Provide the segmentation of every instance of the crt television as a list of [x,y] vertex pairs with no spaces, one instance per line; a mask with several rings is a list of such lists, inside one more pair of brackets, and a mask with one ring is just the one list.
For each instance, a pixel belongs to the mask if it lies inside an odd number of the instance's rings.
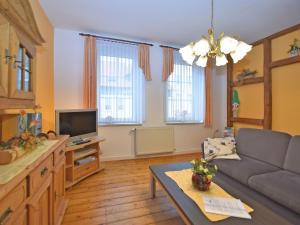
[[98,125],[97,116],[97,109],[79,109],[75,110],[56,110],[56,133],[60,135],[70,135],[70,141],[80,140],[87,139],[90,137],[97,136],[97,123]]

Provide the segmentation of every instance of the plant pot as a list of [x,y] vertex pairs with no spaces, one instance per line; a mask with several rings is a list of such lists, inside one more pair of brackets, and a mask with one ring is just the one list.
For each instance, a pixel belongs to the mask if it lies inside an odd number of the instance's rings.
[[290,57],[294,57],[299,55],[300,54],[300,50],[293,50],[289,52],[290,56]]
[[201,174],[197,173],[193,173],[192,178],[192,182],[194,187],[201,191],[205,191],[209,190],[211,182],[212,181],[208,179],[206,175]]

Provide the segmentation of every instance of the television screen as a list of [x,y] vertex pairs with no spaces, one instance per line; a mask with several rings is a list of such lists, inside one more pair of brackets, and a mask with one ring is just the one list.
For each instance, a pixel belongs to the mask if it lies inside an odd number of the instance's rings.
[[91,111],[73,111],[67,112],[69,111],[63,111],[59,112],[59,116],[58,120],[59,124],[59,134],[61,135],[65,135],[63,134],[69,135],[72,137],[85,135],[93,133],[97,133],[97,112],[98,111],[95,110]]

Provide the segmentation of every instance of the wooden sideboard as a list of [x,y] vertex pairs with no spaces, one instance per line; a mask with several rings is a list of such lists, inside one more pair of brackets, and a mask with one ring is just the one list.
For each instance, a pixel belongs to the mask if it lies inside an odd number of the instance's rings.
[[[18,160],[10,166],[13,172],[15,168],[15,176],[12,171],[9,175],[4,171],[0,178],[0,225],[57,225],[61,224],[67,204],[65,197],[65,147],[68,136],[60,136],[57,141],[53,143],[43,152],[37,149],[27,155],[27,159],[22,165]],[[31,158],[30,154],[35,154],[35,159]],[[0,165],[0,170],[6,168]]]

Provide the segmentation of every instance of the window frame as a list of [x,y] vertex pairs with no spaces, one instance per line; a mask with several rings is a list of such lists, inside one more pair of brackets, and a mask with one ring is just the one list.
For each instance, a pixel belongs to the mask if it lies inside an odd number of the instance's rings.
[[[142,126],[145,120],[145,88],[145,84],[144,77],[141,70],[140,75],[142,76],[141,77],[134,80],[133,78],[136,74],[135,72],[131,72],[131,77],[130,81],[132,84],[130,91],[133,93],[129,96],[132,101],[131,114],[131,121],[126,122],[126,121],[122,122],[119,116],[117,121],[108,122],[104,122],[101,118],[101,109],[97,111],[99,111],[98,115],[99,119],[98,122],[98,126],[104,127],[115,126]],[[101,97],[101,90],[100,92],[101,85],[101,81],[97,81],[97,108],[101,107],[101,98],[108,98],[104,96]],[[135,102],[138,101],[138,98],[134,96],[134,90],[138,87],[136,86],[138,82],[142,82],[143,83],[138,85],[141,91],[141,93],[140,93],[143,97],[143,99],[139,103]],[[99,60],[100,60],[101,56],[112,57],[118,58],[119,60],[123,58],[120,54],[120,56],[110,55],[99,55],[97,50],[97,52],[97,65],[102,63],[98,61]],[[132,66],[140,70],[139,66],[138,65],[138,58],[136,59],[135,57],[131,57],[132,62]],[[141,122],[139,121],[133,121],[137,114],[141,113],[142,111],[142,118]],[[139,104],[143,107],[143,108],[141,112],[135,112],[136,106],[134,105]],[[98,75],[98,67],[97,69],[97,80],[102,75]],[[116,43],[118,44],[122,44],[126,45],[128,43]],[[137,47],[137,58],[138,56],[138,45]],[[116,103],[115,107],[118,107],[118,104]],[[118,98],[117,95],[116,97],[112,97],[114,98]]]
[[[32,69],[33,57],[29,51],[21,44],[20,44],[18,49],[18,55],[15,62],[16,64],[16,77],[17,75],[16,84],[17,90],[27,92],[32,92],[32,79],[33,73]],[[28,74],[28,89],[24,89],[26,88],[25,82],[26,84],[25,77],[26,71]],[[26,61],[26,56],[28,60],[28,68],[27,70]],[[19,81],[19,70],[21,73],[21,78]],[[20,52],[19,51],[21,50],[21,55],[19,55]],[[20,80],[20,84],[18,83]]]
[[[174,74],[172,73],[165,82],[164,87],[164,123],[167,125],[199,125],[204,124],[205,103],[204,101],[203,103],[203,111],[202,120],[184,120],[180,119],[176,120],[168,120],[168,108],[167,110],[168,104],[168,86],[169,78]],[[193,74],[193,70],[196,69],[196,65],[189,65],[183,61],[177,65],[182,65],[191,66],[192,72]],[[203,94],[202,98],[204,99],[205,102],[205,88],[204,77],[203,78]],[[203,68],[203,76],[206,76],[205,75],[205,71]],[[176,63],[174,61],[174,69]],[[174,51],[174,58],[176,53]],[[201,98],[201,93],[200,96]]]

